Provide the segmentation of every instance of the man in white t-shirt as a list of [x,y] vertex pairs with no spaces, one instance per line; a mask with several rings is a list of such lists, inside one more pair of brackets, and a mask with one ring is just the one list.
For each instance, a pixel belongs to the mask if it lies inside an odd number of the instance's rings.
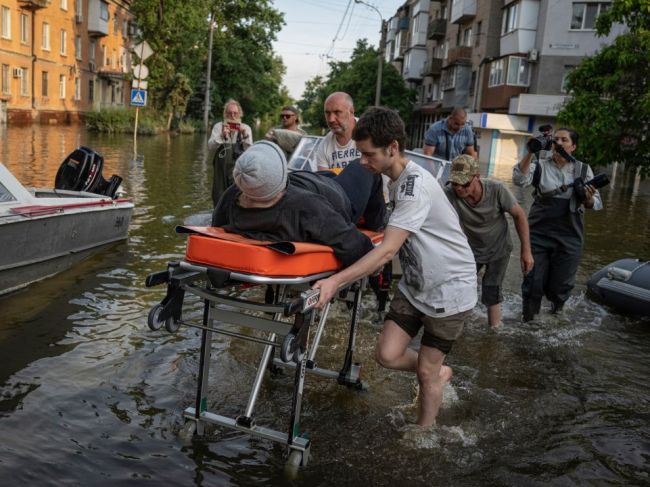
[[353,100],[346,92],[335,92],[328,96],[324,104],[324,110],[326,121],[330,130],[318,146],[314,159],[318,170],[343,169],[351,162],[360,158],[361,156],[352,137],[356,122],[354,114],[355,110]]
[[[459,222],[458,217],[440,185],[430,173],[405,157],[404,146],[406,135],[404,125],[397,112],[386,108],[374,107],[367,110],[358,121],[354,133],[354,139],[362,155],[361,164],[372,172],[387,175],[391,180],[390,193],[394,208],[385,231],[383,242],[350,267],[313,285],[322,291],[318,306],[323,307],[334,296],[338,289],[375,272],[391,260],[398,251],[403,272],[398,291],[392,303],[376,348],[376,359],[384,367],[416,373],[420,388],[420,400],[417,423],[425,427],[434,424],[442,400],[443,386],[452,376],[451,368],[442,364],[462,330],[466,319],[477,302],[477,284],[474,257]],[[409,343],[423,326],[424,330],[419,352],[409,347]]]

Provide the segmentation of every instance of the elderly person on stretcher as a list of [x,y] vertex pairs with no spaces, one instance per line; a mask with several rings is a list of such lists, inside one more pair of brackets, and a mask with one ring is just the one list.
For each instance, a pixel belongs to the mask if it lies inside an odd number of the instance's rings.
[[388,218],[382,188],[381,176],[368,172],[357,160],[348,165],[341,173],[297,171],[289,173],[286,159],[282,150],[272,142],[262,141],[250,147],[236,162],[233,172],[234,184],[222,196],[213,213],[212,225],[221,227],[227,231],[258,240],[310,242],[330,246],[343,266],[351,265],[374,247],[371,240],[357,229],[357,224],[362,218],[366,229],[376,231],[382,231]]

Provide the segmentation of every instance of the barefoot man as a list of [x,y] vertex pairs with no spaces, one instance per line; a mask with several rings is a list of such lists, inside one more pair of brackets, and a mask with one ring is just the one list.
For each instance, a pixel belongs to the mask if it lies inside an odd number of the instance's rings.
[[[322,307],[334,296],[338,289],[375,272],[391,260],[398,251],[403,273],[398,292],[393,300],[376,348],[376,359],[383,367],[416,373],[420,389],[417,423],[424,427],[434,424],[442,400],[443,386],[452,377],[452,369],[442,363],[461,333],[466,319],[477,302],[477,284],[474,258],[455,211],[447,199],[441,186],[430,173],[405,157],[404,146],[406,135],[403,122],[394,110],[374,107],[367,110],[358,121],[353,137],[360,152],[362,165],[372,172],[384,174],[390,178],[390,195],[394,205],[382,243],[348,268],[313,285],[322,291],[318,306]],[[409,343],[423,326],[424,330],[419,351],[409,348]]]

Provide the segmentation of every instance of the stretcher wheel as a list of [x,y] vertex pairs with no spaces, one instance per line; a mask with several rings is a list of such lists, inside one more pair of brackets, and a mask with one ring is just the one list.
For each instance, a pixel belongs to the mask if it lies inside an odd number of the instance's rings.
[[180,327],[180,322],[176,321],[173,317],[169,317],[165,322],[165,327],[168,332],[173,333],[177,332]]
[[166,322],[159,319],[159,318],[163,308],[162,304],[158,304],[153,306],[150,311],[148,315],[147,322],[148,326],[152,331],[156,331],[160,329]]
[[187,421],[179,432],[178,436],[180,441],[183,446],[187,446],[191,445],[194,436],[196,432],[197,426],[196,421]]
[[300,351],[300,346],[297,342],[298,338],[295,334],[291,333],[286,335],[284,340],[280,349],[280,356],[283,362],[288,363],[286,362],[292,361],[297,364],[301,362],[303,354]]
[[292,480],[297,478],[298,476],[299,469],[303,462],[303,452],[296,450],[292,450],[286,462],[284,470],[287,477]]
[[294,356],[295,351],[291,350],[297,338],[295,334],[290,333],[285,336],[282,345],[280,349],[280,354],[282,361],[286,363],[292,360]]

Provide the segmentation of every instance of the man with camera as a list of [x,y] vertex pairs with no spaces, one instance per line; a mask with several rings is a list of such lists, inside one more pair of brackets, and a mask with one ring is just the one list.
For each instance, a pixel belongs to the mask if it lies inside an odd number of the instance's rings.
[[523,321],[531,321],[540,310],[542,297],[546,296],[551,302],[551,313],[561,311],[574,286],[584,240],[584,209],[601,210],[602,202],[596,186],[607,184],[607,178],[601,175],[594,181],[593,172],[589,165],[575,159],[572,154],[576,149],[579,135],[571,129],[561,128],[555,131],[551,150],[539,150],[532,138],[528,144],[528,153],[513,168],[513,183],[523,187],[532,185],[534,189],[534,201],[528,216],[532,251],[534,260],[533,270],[525,276],[522,286],[523,312]]
[[475,138],[473,130],[471,126],[467,121],[467,112],[461,107],[455,107],[452,111],[447,119],[441,120],[432,124],[425,134],[423,153],[429,156],[435,156],[450,161],[459,155],[466,154],[477,159],[478,155],[474,147],[475,142]]
[[488,179],[481,179],[477,161],[469,155],[461,155],[453,160],[448,183],[445,193],[458,214],[461,225],[474,255],[478,272],[485,269],[481,284],[481,302],[487,307],[488,323],[494,330],[502,325],[501,319],[502,285],[513,247],[505,214],[509,213],[513,218],[516,230],[521,243],[521,268],[524,275],[530,272],[534,264],[530,246],[529,232],[526,214],[513,195],[504,184],[499,181]]
[[216,207],[221,195],[232,183],[232,172],[235,160],[253,143],[252,130],[248,125],[242,122],[243,111],[239,102],[233,99],[229,99],[224,106],[223,121],[215,124],[208,142],[208,150],[217,149],[213,161],[214,173],[212,191],[212,200]]

